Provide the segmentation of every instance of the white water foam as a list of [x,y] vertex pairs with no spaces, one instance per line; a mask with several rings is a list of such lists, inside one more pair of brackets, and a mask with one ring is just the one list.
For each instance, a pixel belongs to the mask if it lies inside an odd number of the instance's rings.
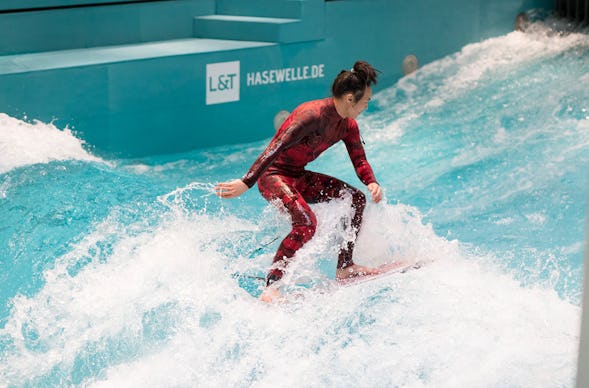
[[103,162],[100,158],[93,156],[83,148],[84,142],[74,136],[72,132],[67,128],[60,130],[50,123],[48,124],[37,121],[33,123],[28,123],[9,116],[0,112],[0,174],[5,173],[15,168],[36,163],[46,163],[57,160],[77,160]]
[[[13,300],[13,309],[0,338],[12,337],[13,348],[0,365],[0,379],[9,384],[19,384],[60,371],[63,384],[77,383],[99,387],[138,386],[273,386],[278,383],[287,386],[410,386],[414,387],[513,386],[572,386],[578,340],[579,308],[558,298],[553,290],[524,287],[488,262],[465,252],[457,242],[435,236],[430,225],[424,225],[418,211],[405,205],[369,205],[356,254],[366,264],[376,264],[385,259],[423,258],[436,260],[422,269],[350,287],[307,290],[303,299],[284,305],[264,305],[239,287],[229,274],[252,261],[222,253],[224,246],[244,232],[261,232],[255,224],[230,216],[191,215],[172,211],[156,226],[118,224],[114,214],[45,274],[46,284],[40,292],[29,298],[20,295]],[[344,200],[315,207],[321,223],[316,236],[304,249],[294,270],[317,278],[316,259],[304,255],[320,253],[335,254],[329,246],[340,223],[335,214],[344,214],[349,204]],[[105,260],[99,260],[98,245],[111,237],[120,236]],[[93,370],[101,359],[104,364],[79,382],[72,379],[77,368]],[[90,258],[88,264],[72,275],[70,267],[84,258]],[[281,221],[281,216],[270,207],[269,214]],[[257,262],[261,269],[269,264]]]
[[[325,287],[303,292],[304,299],[280,306],[265,306],[236,285],[232,272],[267,268],[271,252],[253,260],[235,255],[230,246],[244,234],[269,234],[250,221],[230,215],[182,212],[182,190],[159,198],[174,210],[156,225],[121,225],[114,214],[45,274],[46,284],[34,297],[16,297],[5,327],[0,330],[0,339],[13,341],[0,361],[0,383],[21,385],[51,374],[61,375],[60,385],[117,386],[332,386],[487,387],[510,386],[574,386],[580,307],[559,298],[553,289],[535,285],[524,286],[495,264],[495,259],[477,256],[459,243],[437,236],[418,211],[408,205],[369,205],[356,253],[359,263],[373,265],[389,259],[436,259],[421,269],[345,288]],[[320,273],[321,257],[327,256],[332,269],[335,261],[334,241],[343,236],[338,214],[344,214],[349,206],[345,199],[315,207],[320,223],[316,237],[300,251],[290,270],[307,278],[327,278],[330,274]],[[465,71],[465,79],[439,83],[447,93],[462,83],[474,83],[484,75],[473,66]],[[270,208],[262,216],[263,224],[281,224],[280,233],[288,229],[287,221]],[[406,122],[399,122],[390,141],[403,134]],[[499,133],[499,141],[510,143],[510,133]],[[428,106],[440,107],[446,95]],[[453,160],[459,165],[470,162],[464,157]],[[112,244],[111,248],[102,253],[99,247]]]
[[[390,108],[397,113],[407,113],[407,109],[422,108],[411,114],[420,115],[422,110],[440,106],[467,90],[475,87],[480,80],[489,73],[493,73],[495,77],[502,72],[508,73],[512,72],[520,66],[546,58],[550,58],[573,49],[587,50],[589,46],[589,35],[582,33],[556,34],[550,27],[541,23],[535,23],[525,32],[515,31],[503,36],[464,46],[461,51],[442,59],[425,65],[413,73],[402,78],[396,88],[391,88],[375,95],[374,99],[379,106]],[[408,96],[407,103],[399,103],[398,98],[399,93]],[[413,97],[418,98],[423,95],[428,99],[416,103]],[[439,79],[431,76],[445,75]],[[581,81],[585,81],[587,77],[583,77]],[[427,91],[422,90],[426,87]]]

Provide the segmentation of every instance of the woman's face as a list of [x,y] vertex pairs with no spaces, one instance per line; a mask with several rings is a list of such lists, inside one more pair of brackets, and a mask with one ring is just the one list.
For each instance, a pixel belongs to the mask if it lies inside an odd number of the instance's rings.
[[371,86],[367,86],[365,90],[364,94],[362,98],[356,102],[353,101],[353,96],[350,94],[352,98],[348,109],[347,116],[354,119],[358,116],[365,110],[367,109],[369,101],[371,100],[372,94]]

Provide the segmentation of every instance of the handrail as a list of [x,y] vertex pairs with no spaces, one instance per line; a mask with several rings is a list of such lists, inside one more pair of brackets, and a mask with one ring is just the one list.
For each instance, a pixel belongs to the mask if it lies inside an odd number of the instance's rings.
[[572,22],[577,23],[581,25],[585,25],[589,24],[589,0],[556,0],[556,12],[559,17],[568,19]]
[[140,3],[161,2],[176,1],[174,0],[3,0],[0,6],[0,13],[16,13],[34,11],[43,11],[65,9],[102,6],[120,5]]
[[589,364],[589,219],[587,222],[587,245],[585,248],[585,261],[584,292],[582,304],[582,316],[581,329],[577,367],[577,373],[576,388],[582,388],[589,387],[589,368],[587,367]]

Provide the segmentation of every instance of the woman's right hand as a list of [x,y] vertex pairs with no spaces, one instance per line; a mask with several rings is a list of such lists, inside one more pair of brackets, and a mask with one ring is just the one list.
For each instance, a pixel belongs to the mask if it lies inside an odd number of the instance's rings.
[[247,185],[240,179],[236,179],[231,181],[219,183],[215,186],[215,194],[222,198],[233,198],[238,196],[242,194],[249,189]]

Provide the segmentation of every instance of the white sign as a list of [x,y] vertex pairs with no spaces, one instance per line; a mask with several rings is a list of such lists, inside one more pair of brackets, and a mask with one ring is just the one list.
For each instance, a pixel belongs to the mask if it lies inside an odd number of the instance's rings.
[[324,78],[324,64],[313,64],[315,65],[310,65],[278,69],[271,69],[247,73],[246,75],[247,87],[254,86],[297,81],[319,78]]
[[225,62],[209,64],[206,65],[206,80],[207,84],[206,95],[206,105],[230,102],[235,101],[239,101],[240,97],[240,61],[232,61],[230,62]]
[[[206,64],[206,105],[208,105],[231,102],[240,100],[240,61],[225,62]],[[324,78],[324,64],[314,64],[302,66],[274,69],[269,69],[251,72],[245,74],[246,86],[251,87],[288,82],[302,81],[311,79]]]

